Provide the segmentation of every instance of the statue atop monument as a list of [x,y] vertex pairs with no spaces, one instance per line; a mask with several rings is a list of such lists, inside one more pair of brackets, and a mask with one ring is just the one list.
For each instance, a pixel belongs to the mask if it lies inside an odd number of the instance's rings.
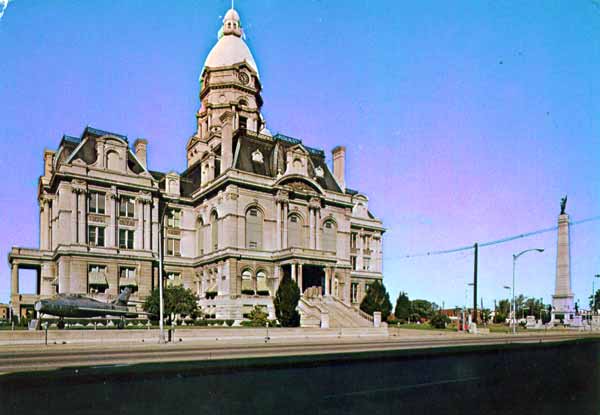
[[567,201],[567,196],[566,194],[564,198],[561,198],[561,210],[560,215],[565,214],[565,212]]

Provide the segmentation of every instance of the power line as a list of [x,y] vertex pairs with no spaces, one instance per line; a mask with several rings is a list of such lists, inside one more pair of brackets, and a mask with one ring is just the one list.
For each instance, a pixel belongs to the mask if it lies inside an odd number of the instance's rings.
[[[492,241],[482,243],[478,243],[479,247],[483,247],[500,244],[511,241],[557,230],[558,226],[551,227],[525,233],[515,235]],[[470,250],[474,249],[474,245],[469,245],[445,250],[438,250],[415,254],[411,254],[400,256],[394,259],[407,259],[419,257],[432,256],[447,254]],[[593,221],[600,220],[600,215],[577,221],[569,221],[570,226],[573,226]]]

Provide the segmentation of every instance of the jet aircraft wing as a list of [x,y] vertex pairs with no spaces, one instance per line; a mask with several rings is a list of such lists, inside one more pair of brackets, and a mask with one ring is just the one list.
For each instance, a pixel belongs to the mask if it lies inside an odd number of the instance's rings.
[[89,311],[96,312],[108,315],[128,315],[132,314],[147,315],[154,315],[151,313],[139,311],[119,310],[111,309],[113,310],[99,308],[83,307],[77,307],[77,309],[84,311]]

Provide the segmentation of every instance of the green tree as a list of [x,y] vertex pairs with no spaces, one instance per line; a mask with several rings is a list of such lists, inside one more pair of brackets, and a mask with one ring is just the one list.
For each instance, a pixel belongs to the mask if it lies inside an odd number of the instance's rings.
[[394,313],[395,317],[401,322],[399,323],[405,323],[409,319],[410,315],[410,301],[408,295],[404,292],[400,292],[400,293],[397,299],[395,308]]
[[[192,315],[198,311],[197,300],[196,295],[189,289],[184,288],[181,286],[175,286],[171,287],[165,287],[163,291],[164,307],[164,315],[170,320],[171,314]],[[143,305],[144,311],[153,314],[152,319],[159,319],[159,289],[156,287],[146,299]]]
[[450,322],[450,318],[446,315],[439,312],[440,313],[435,313],[430,320],[430,325],[435,328],[440,329],[446,328],[447,324],[451,323]]
[[596,310],[600,308],[600,289],[595,292],[595,295],[593,295],[589,296],[589,303],[590,309],[595,311]]
[[291,279],[289,275],[284,275],[275,296],[274,303],[277,318],[282,327],[298,327],[300,324],[300,315],[296,309],[300,298],[300,291],[297,284]]
[[432,318],[434,314],[433,304],[427,300],[417,299],[411,302],[411,320],[413,320],[417,315],[419,320],[423,319],[428,320]]
[[381,312],[382,321],[386,321],[392,310],[392,306],[388,294],[384,285],[380,281],[376,281],[370,285],[368,290],[360,305],[361,310],[370,315],[377,311]]

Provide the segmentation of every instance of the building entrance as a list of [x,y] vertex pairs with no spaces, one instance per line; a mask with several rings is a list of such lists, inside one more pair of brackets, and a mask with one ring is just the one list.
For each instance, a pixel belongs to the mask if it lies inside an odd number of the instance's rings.
[[323,295],[325,294],[325,269],[321,266],[307,265],[303,265],[302,270],[302,283],[301,292],[304,293],[308,288],[313,287],[318,287],[320,293]]

